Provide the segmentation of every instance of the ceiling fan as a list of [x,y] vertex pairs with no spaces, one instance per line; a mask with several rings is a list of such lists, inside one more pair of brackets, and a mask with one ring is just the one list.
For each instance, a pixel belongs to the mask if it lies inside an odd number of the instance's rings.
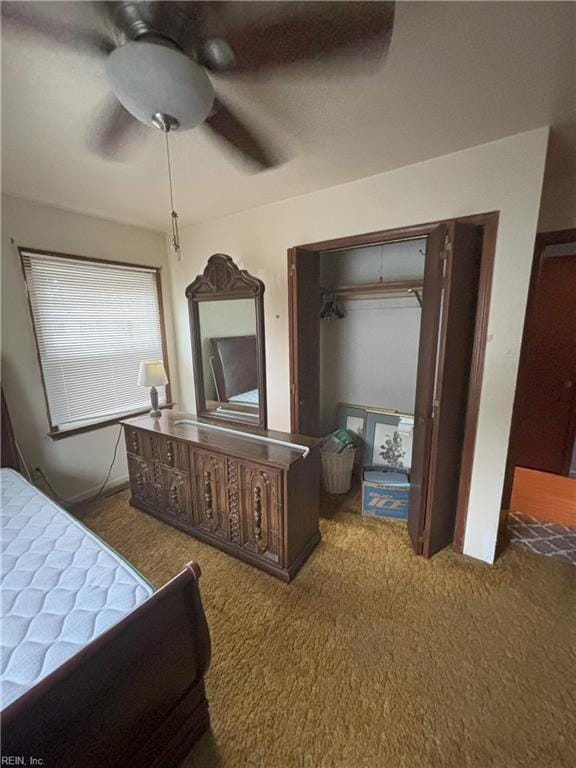
[[119,0],[115,2],[57,3],[58,8],[69,6],[90,7],[97,14],[95,27],[65,23],[64,19],[30,13],[30,7],[53,5],[48,3],[1,2],[3,22],[31,36],[42,37],[56,44],[82,48],[105,57],[106,77],[114,98],[101,114],[96,131],[97,141],[90,141],[90,149],[107,158],[118,158],[125,143],[133,138],[134,128],[140,124],[160,129],[165,137],[171,209],[172,248],[180,261],[181,249],[177,214],[174,204],[169,138],[171,131],[184,131],[203,124],[260,170],[277,165],[273,153],[216,94],[211,77],[249,73],[335,55],[342,52],[366,57],[384,54],[390,42],[394,16],[394,2],[287,0],[283,2],[189,2]]
[[104,56],[106,76],[115,101],[99,119],[98,141],[91,147],[102,157],[117,157],[120,149],[131,136],[135,120],[168,133],[175,130],[184,131],[203,124],[260,170],[276,165],[273,153],[216,94],[211,75],[215,77],[251,73],[345,53],[365,58],[386,53],[391,37],[394,17],[394,2],[318,2],[314,1],[258,2],[164,2],[129,1],[78,3],[96,10],[100,22],[94,27],[68,24],[61,18],[55,19],[44,13],[37,15],[33,6],[48,6],[44,3],[2,2],[3,24],[17,28],[28,36],[43,37],[56,44],[81,48]]

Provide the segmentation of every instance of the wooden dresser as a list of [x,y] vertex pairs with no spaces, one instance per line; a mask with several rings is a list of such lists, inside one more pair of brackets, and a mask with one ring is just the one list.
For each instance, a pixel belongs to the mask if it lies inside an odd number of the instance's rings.
[[[197,416],[165,411],[160,418],[140,417],[122,422],[124,427],[131,487],[131,505],[286,581],[290,581],[319,540],[319,442],[316,438],[239,426],[240,435],[217,431]],[[296,443],[311,449],[307,457],[298,449],[250,439],[250,434]],[[203,423],[199,426],[177,423],[184,418]]]

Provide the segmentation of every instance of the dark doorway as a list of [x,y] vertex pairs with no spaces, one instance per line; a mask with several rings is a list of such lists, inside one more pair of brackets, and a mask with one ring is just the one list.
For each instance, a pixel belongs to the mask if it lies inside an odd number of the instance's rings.
[[535,259],[527,308],[517,385],[510,443],[509,474],[517,466],[562,475],[569,475],[573,456],[576,431],[576,230],[566,230],[562,232],[538,234]]

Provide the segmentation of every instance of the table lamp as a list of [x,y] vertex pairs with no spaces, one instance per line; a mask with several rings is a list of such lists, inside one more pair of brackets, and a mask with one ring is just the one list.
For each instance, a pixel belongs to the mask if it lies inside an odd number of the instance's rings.
[[168,380],[164,366],[162,361],[154,360],[146,360],[141,362],[138,377],[137,384],[140,386],[150,387],[151,408],[149,415],[153,417],[161,417],[161,412],[158,406],[158,394],[157,387],[166,385]]

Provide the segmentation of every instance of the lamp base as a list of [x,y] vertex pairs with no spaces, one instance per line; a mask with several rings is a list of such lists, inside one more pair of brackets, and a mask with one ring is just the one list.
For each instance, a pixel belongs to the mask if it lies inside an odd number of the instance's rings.
[[156,418],[161,417],[162,414],[160,409],[158,407],[158,393],[156,387],[151,387],[150,391],[151,405],[152,407],[149,413],[150,416]]

